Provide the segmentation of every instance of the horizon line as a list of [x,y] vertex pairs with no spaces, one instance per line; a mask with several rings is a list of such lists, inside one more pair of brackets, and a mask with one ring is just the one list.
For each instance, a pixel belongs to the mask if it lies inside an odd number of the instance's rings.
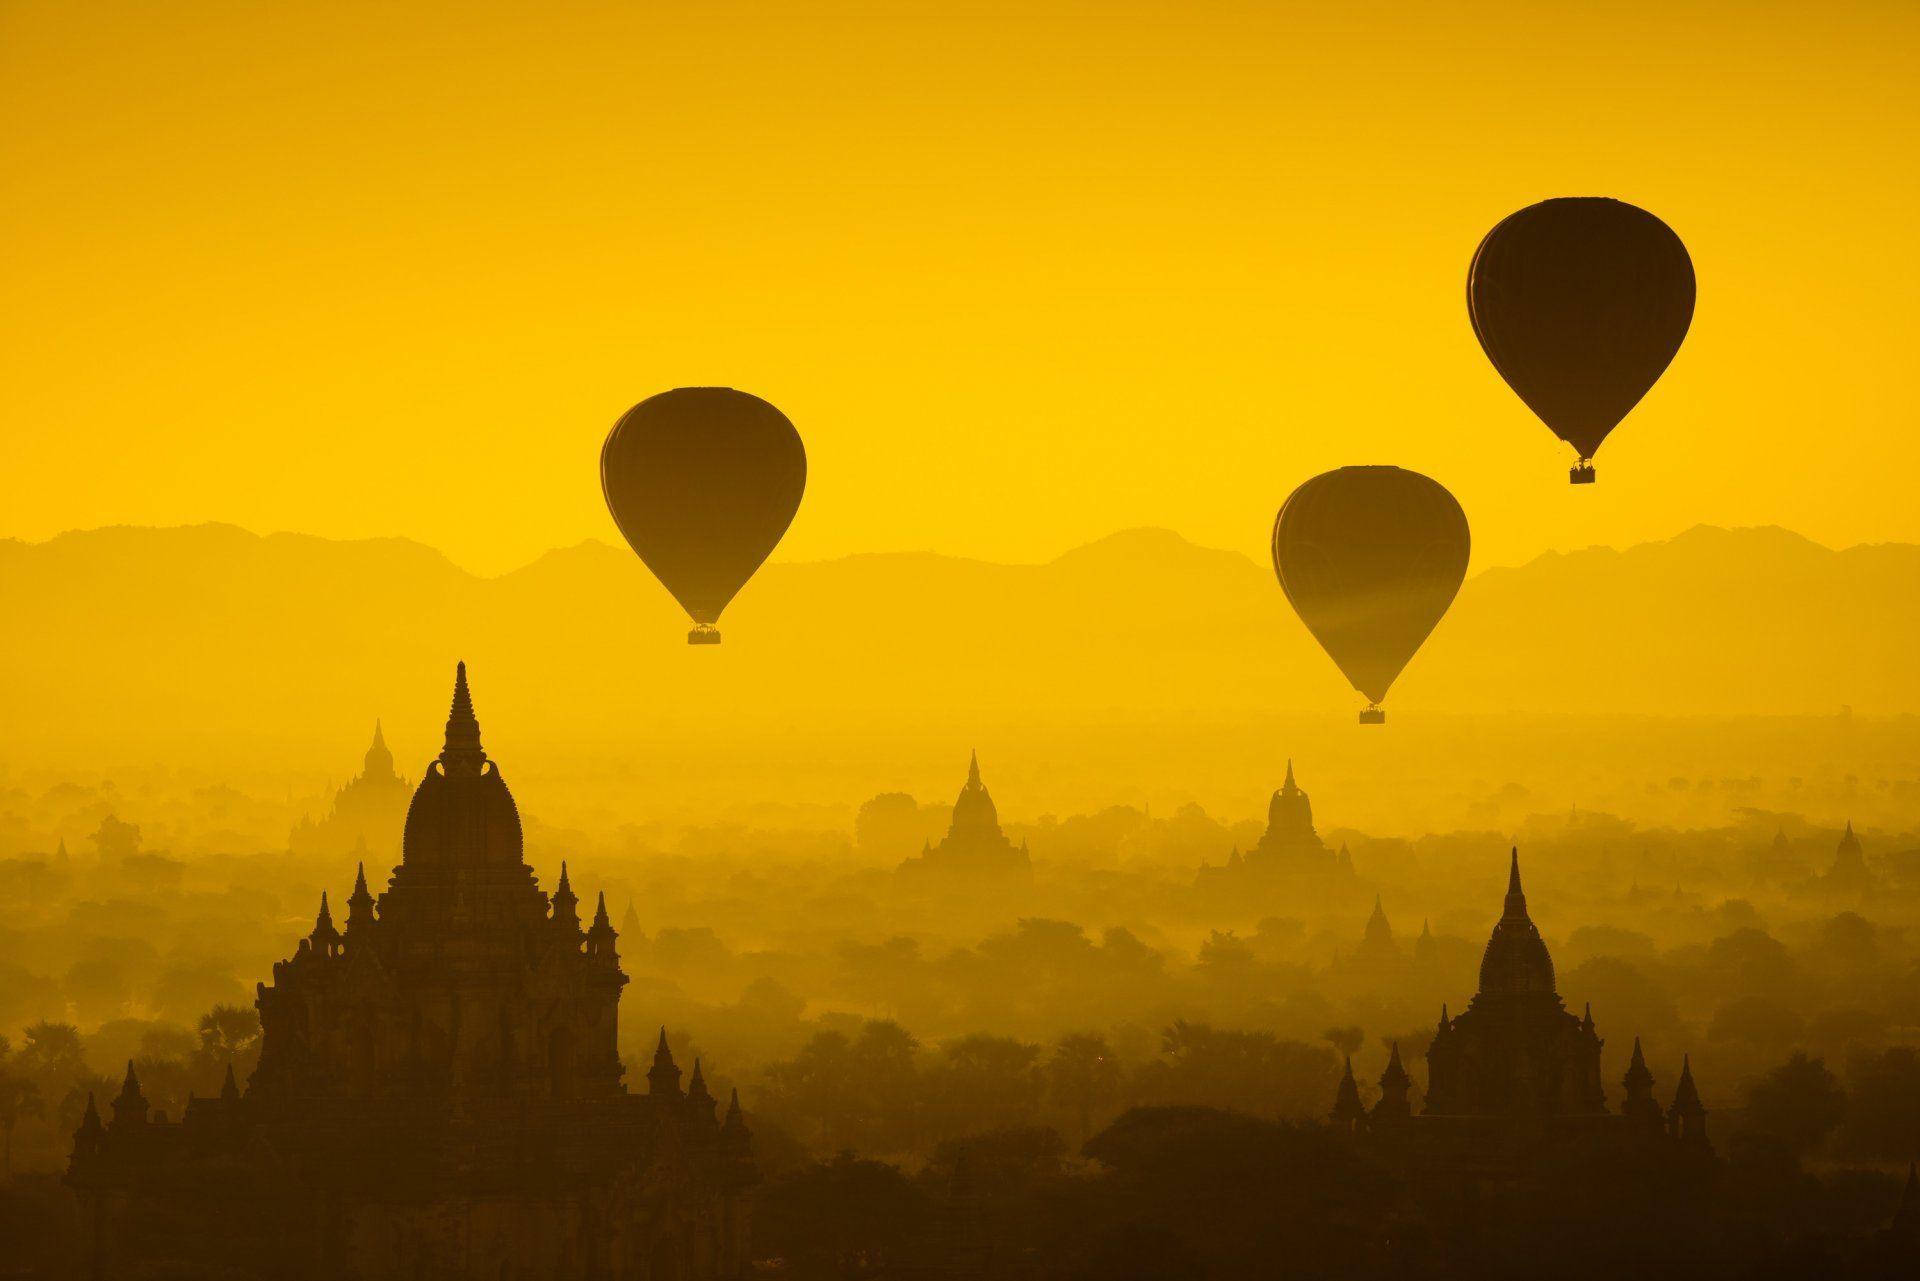
[[[436,555],[463,574],[478,580],[499,580],[524,571],[553,556],[586,547],[603,547],[616,552],[627,552],[619,542],[597,537],[552,546],[506,569],[491,573],[474,569],[439,547],[407,534],[343,536],[292,529],[259,530],[230,520],[211,519],[164,524],[121,522],[66,529],[39,539],[21,535],[0,535],[0,542],[43,548],[64,539],[120,531],[168,533],[202,530],[230,530],[261,541],[287,537],[342,545],[388,543],[404,544]],[[929,548],[870,549],[803,558],[770,557],[765,564],[792,566],[826,565],[870,557],[921,557],[1012,568],[1043,568],[1096,545],[1135,534],[1167,535],[1197,550],[1233,556],[1259,568],[1263,562],[1240,550],[1197,542],[1177,528],[1161,525],[1131,525],[1077,542],[1041,560],[1006,560]],[[1523,560],[1476,566],[1468,576],[1470,580],[1495,571],[1525,568],[1547,558],[1600,550],[1623,554],[1645,547],[1663,546],[1700,530],[1722,533],[1781,532],[1834,555],[1872,547],[1899,546],[1920,547],[1920,543],[1891,539],[1871,540],[1835,547],[1781,524],[1726,525],[1697,521],[1667,536],[1622,544],[1592,543],[1581,546],[1546,548]]]

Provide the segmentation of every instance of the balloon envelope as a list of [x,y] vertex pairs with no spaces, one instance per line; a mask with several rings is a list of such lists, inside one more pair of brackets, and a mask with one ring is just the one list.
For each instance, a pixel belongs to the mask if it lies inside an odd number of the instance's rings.
[[1689,256],[1679,237],[1659,218],[1630,204],[1606,198],[1560,198],[1533,205],[1508,216],[1487,234],[1474,255],[1468,279],[1468,303],[1473,329],[1496,370],[1528,406],[1585,461],[1662,375],[1687,333],[1695,304],[1695,277]]
[[1273,562],[1282,588],[1299,616],[1356,690],[1377,704],[1447,610],[1464,578],[1470,547],[1469,528],[1459,504],[1445,488],[1424,475],[1390,466],[1345,467],[1310,479],[1298,488],[1280,510],[1273,529]]
[[690,640],[718,638],[712,630],[722,611],[776,546],[797,510],[805,484],[807,458],[797,430],[779,410],[755,396],[729,388],[679,388],[644,400],[621,417],[605,440],[601,462],[603,488],[609,508],[628,543],[699,626]]

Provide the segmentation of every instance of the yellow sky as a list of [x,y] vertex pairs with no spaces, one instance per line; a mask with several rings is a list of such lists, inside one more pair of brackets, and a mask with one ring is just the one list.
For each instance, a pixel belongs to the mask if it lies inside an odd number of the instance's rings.
[[[408,534],[488,571],[586,537],[617,538],[597,491],[598,442],[628,404],[674,384],[735,384],[783,407],[809,443],[811,487],[782,557],[906,547],[1032,560],[1126,525],[1158,524],[1259,555],[1276,506],[1306,476],[1346,462],[1395,462],[1433,474],[1462,499],[1482,564],[1518,561],[1543,549],[1664,537],[1696,522],[1784,524],[1831,543],[1920,538],[1914,341],[1918,10],[1910,4],[1110,3],[413,3],[0,2],[0,534],[40,538],[74,526],[209,520],[343,536]],[[1514,207],[1559,194],[1614,194],[1663,216],[1689,244],[1701,284],[1693,332],[1670,373],[1600,453],[1598,486],[1568,489],[1569,454],[1499,381],[1475,345],[1463,306],[1464,268],[1482,232]]]

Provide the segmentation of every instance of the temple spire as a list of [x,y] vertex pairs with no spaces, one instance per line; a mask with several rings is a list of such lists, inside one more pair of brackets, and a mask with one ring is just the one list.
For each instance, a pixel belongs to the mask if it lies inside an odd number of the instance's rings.
[[221,1101],[230,1103],[236,1101],[239,1097],[239,1090],[231,1061],[227,1064],[220,1094]]
[[98,1111],[94,1091],[88,1091],[86,1106],[78,1133],[84,1136],[97,1136],[104,1128]]
[[1707,1113],[1701,1100],[1691,1072],[1690,1056],[1683,1055],[1683,1065],[1673,1102],[1667,1114],[1669,1131],[1674,1139],[1705,1147],[1708,1142],[1705,1122]]
[[1356,1129],[1364,1118],[1365,1112],[1360,1100],[1351,1062],[1351,1055],[1346,1055],[1343,1075],[1338,1087],[1335,1103],[1331,1115],[1332,1121],[1341,1128],[1351,1130]]
[[617,961],[617,954],[615,950],[616,933],[612,925],[606,903],[605,894],[603,889],[598,895],[596,910],[591,926],[586,935],[586,948],[588,955],[598,958],[603,962],[610,963]]
[[969,772],[967,783],[968,788],[978,789],[983,786],[980,773],[976,748],[971,750]]
[[1283,785],[1283,790],[1292,791],[1298,789],[1295,780],[1293,758],[1288,758],[1285,779]]
[[1640,1037],[1635,1036],[1630,1062],[1625,1082],[1629,1089],[1642,1082],[1651,1085],[1653,1078],[1645,1062]]
[[478,773],[485,760],[480,737],[480,729],[473,708],[464,661],[457,663],[455,684],[449,716],[446,723],[444,747],[439,759],[443,767],[449,772]]
[[713,1113],[716,1103],[709,1091],[704,1075],[701,1059],[696,1057],[694,1068],[688,1085],[687,1096],[690,1102],[703,1111],[708,1122],[713,1120]]
[[1522,885],[1517,853],[1517,846],[1511,848],[1510,877],[1504,905],[1504,915],[1509,918],[1525,919],[1528,915],[1527,906]]
[[147,1121],[148,1101],[143,1094],[133,1061],[129,1059],[121,1091],[113,1102],[114,1127],[143,1124]]
[[721,1128],[722,1137],[729,1142],[735,1152],[744,1154],[750,1136],[745,1124],[736,1086],[731,1092],[729,1102]]
[[323,890],[314,928],[308,938],[316,954],[331,956],[337,952],[342,938],[331,917],[327,892]]
[[1654,1077],[1646,1065],[1640,1039],[1636,1035],[1628,1069],[1622,1081],[1625,1095],[1620,1112],[1635,1126],[1646,1133],[1657,1134],[1662,1129],[1663,1119],[1661,1110],[1653,1095]]
[[364,757],[364,777],[376,780],[391,778],[394,774],[392,753],[385,742],[381,720],[376,719],[376,726],[372,741]]
[[1374,1109],[1374,1116],[1383,1120],[1401,1119],[1411,1116],[1410,1102],[1411,1078],[1404,1068],[1396,1040],[1391,1045],[1390,1060],[1380,1080],[1381,1096]]
[[680,1095],[679,1080],[681,1073],[673,1061],[664,1026],[661,1027],[653,1063],[647,1074],[650,1094],[669,1095]]
[[551,897],[552,912],[551,921],[561,928],[577,932],[580,926],[577,908],[578,899],[571,886],[567,863],[563,860],[557,885]]
[[348,902],[347,932],[351,937],[374,922],[374,900],[367,885],[363,861],[357,865],[355,886]]

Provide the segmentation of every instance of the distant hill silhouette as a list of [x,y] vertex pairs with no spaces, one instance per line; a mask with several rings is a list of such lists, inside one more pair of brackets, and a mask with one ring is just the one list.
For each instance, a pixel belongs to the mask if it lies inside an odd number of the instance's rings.
[[[441,687],[454,657],[475,662],[498,709],[524,732],[588,740],[702,723],[714,702],[743,724],[959,708],[1039,715],[1119,708],[1143,711],[1325,709],[1344,717],[1360,705],[1290,612],[1266,565],[1159,530],[1126,530],[1036,566],[902,552],[767,566],[725,616],[720,650],[689,652],[684,617],[627,550],[593,542],[552,552],[500,578],[472,576],[429,548],[403,540],[341,541],[205,525],[166,529],[118,527],[71,533],[40,544],[1,540],[0,715],[14,741],[78,743],[234,735],[294,740],[316,723],[343,720],[357,740],[376,711],[395,719]],[[1543,556],[1524,566],[1477,573],[1389,699],[1389,709],[1677,713],[1886,713],[1920,711],[1920,673],[1904,654],[1920,634],[1920,547],[1890,544],[1832,551],[1784,530],[1697,528],[1664,543]]]

